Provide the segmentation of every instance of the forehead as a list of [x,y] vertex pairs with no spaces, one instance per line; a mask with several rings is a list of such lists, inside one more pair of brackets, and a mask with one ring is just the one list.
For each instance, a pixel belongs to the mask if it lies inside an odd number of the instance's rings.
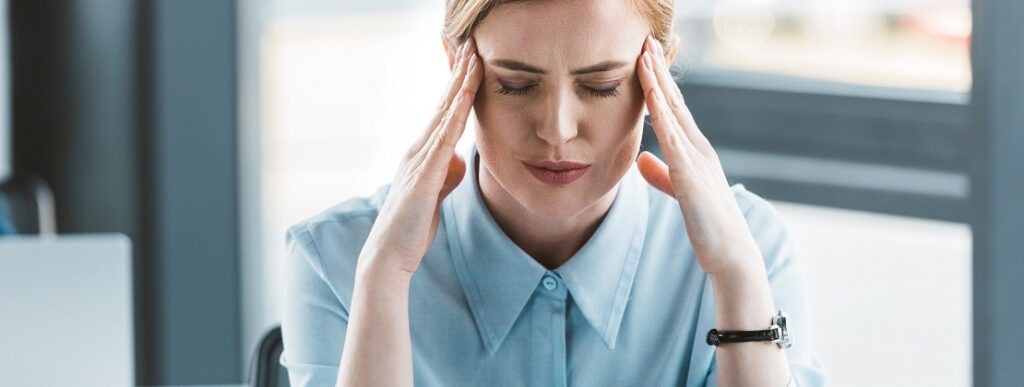
[[497,58],[517,60],[545,68],[562,70],[589,65],[608,60],[632,61],[640,52],[644,39],[650,32],[650,25],[636,10],[631,0],[537,0],[498,5],[475,27],[474,34],[480,55],[486,60]]

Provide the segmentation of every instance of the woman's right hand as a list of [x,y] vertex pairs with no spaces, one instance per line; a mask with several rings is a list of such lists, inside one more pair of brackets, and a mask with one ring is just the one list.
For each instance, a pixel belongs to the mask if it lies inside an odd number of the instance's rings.
[[482,67],[476,54],[475,44],[471,38],[459,47],[452,78],[433,118],[423,134],[406,153],[360,255],[357,265],[358,272],[387,270],[410,276],[415,272],[436,234],[440,218],[440,203],[462,180],[466,171],[466,163],[455,151],[456,144],[462,135],[482,77]]

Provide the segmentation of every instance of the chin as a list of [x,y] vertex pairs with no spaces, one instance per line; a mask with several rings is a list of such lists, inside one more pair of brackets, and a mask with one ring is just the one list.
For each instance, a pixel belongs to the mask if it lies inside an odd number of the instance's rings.
[[563,200],[541,195],[537,196],[532,196],[524,198],[519,202],[529,211],[539,217],[550,219],[562,219],[571,218],[579,214],[593,203],[584,203],[578,198],[571,198]]
[[533,180],[521,186],[525,188],[516,193],[515,196],[522,206],[535,215],[540,217],[552,219],[561,219],[570,218],[578,215],[594,204],[602,195],[595,195],[584,185],[585,181],[578,181],[573,184],[581,184],[576,187],[569,187],[551,188]]

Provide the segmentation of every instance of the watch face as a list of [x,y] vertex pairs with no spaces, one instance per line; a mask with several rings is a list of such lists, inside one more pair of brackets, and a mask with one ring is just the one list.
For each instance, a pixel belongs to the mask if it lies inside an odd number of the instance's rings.
[[707,345],[708,344],[714,346],[718,346],[720,343],[719,337],[716,330],[712,329],[713,330],[710,330],[706,338]]
[[786,348],[792,346],[792,339],[789,334],[788,319],[788,315],[780,310],[778,315],[776,324],[781,328],[782,334],[782,341]]

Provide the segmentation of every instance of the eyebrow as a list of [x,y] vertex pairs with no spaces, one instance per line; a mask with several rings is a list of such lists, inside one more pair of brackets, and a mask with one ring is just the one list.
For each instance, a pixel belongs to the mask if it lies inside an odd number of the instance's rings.
[[[547,74],[547,71],[538,67],[514,60],[506,59],[495,59],[491,61],[492,65],[515,71],[521,71],[539,74]],[[627,65],[627,62],[617,61],[607,61],[570,71],[570,75],[579,75],[598,72],[610,71]]]

